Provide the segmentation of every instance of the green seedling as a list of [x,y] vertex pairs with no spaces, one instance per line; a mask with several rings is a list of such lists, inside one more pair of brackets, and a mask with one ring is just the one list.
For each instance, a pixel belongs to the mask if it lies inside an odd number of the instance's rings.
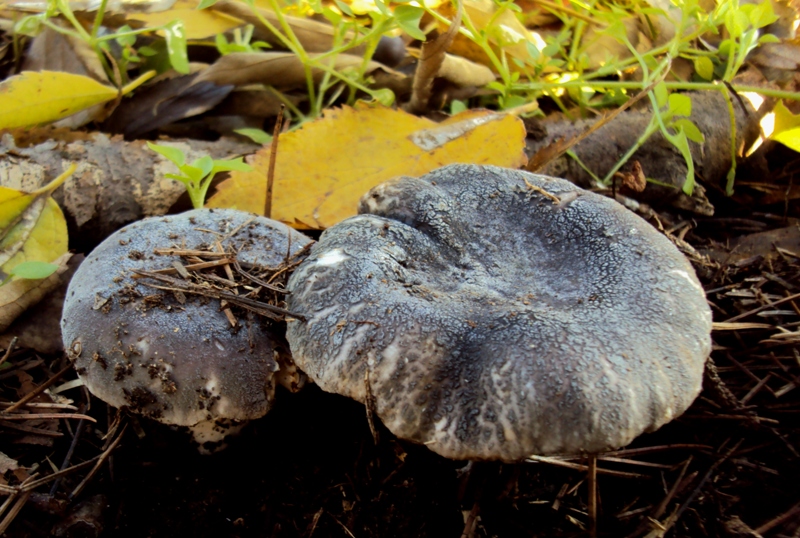
[[[108,0],[101,0],[91,29],[87,30],[77,18],[71,8],[68,0],[48,0],[46,10],[42,13],[21,18],[14,26],[15,44],[19,35],[37,36],[43,25],[55,31],[84,41],[93,49],[110,80],[116,80],[118,74],[125,78],[125,70],[111,65],[107,56],[109,42],[115,41],[122,46],[123,51],[120,63],[126,66],[133,61],[140,60],[132,49],[131,37],[135,40],[138,35],[158,31],[163,33],[171,66],[179,73],[187,74],[189,70],[187,47],[183,22],[177,19],[159,28],[132,29],[126,25],[113,32],[105,33],[101,32]],[[71,28],[60,25],[55,20],[59,15],[71,23]],[[118,81],[120,85],[125,83],[124,79]],[[141,54],[146,55],[148,53],[140,50]]]
[[252,42],[254,27],[253,25],[246,25],[243,30],[240,28],[235,28],[232,32],[233,39],[229,42],[224,34],[218,34],[215,39],[215,43],[218,51],[223,55],[239,52],[257,52],[260,50],[271,48],[270,44],[263,41],[258,41]]
[[186,163],[186,155],[180,150],[170,146],[160,145],[148,142],[148,147],[161,155],[176,165],[181,174],[166,174],[167,178],[179,181],[185,185],[192,204],[196,210],[203,207],[208,189],[215,174],[219,172],[230,171],[237,171],[248,172],[254,169],[243,161],[241,157],[229,160],[216,160],[207,155],[197,159],[190,163]]

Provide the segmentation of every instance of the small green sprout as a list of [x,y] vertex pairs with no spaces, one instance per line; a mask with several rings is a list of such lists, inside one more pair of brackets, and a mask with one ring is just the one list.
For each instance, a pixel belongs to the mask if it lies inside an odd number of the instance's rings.
[[229,43],[224,34],[217,34],[215,41],[216,46],[218,51],[223,55],[240,52],[258,52],[259,50],[271,48],[270,44],[263,41],[258,41],[252,42],[254,27],[253,25],[246,25],[243,30],[240,28],[234,28],[232,35],[233,39]]
[[185,154],[177,148],[148,142],[149,148],[166,158],[177,166],[181,174],[166,174],[166,177],[180,181],[185,185],[194,208],[198,209],[203,207],[207,192],[215,173],[226,171],[237,171],[248,172],[254,169],[243,161],[241,157],[229,160],[216,160],[207,155],[197,159],[187,164]]

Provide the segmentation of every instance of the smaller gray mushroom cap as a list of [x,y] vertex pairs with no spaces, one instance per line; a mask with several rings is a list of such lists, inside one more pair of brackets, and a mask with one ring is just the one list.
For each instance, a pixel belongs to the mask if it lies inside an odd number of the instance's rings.
[[564,180],[489,166],[450,165],[420,178],[400,178],[378,186],[362,198],[358,215],[328,229],[289,280],[288,307],[307,319],[288,323],[287,336],[296,363],[323,389],[365,402],[372,399],[379,418],[396,436],[423,444],[447,458],[517,461],[530,455],[593,453],[624,446],[641,433],[654,430],[683,412],[700,392],[705,360],[710,352],[711,313],[691,265],[667,238],[615,201],[580,189]]
[[238,261],[273,268],[309,243],[310,239],[278,222],[240,211],[201,209],[174,216],[143,219],[112,234],[87,257],[70,282],[61,321],[64,344],[80,378],[94,395],[115,407],[125,407],[166,424],[189,427],[198,443],[216,443],[245,421],[264,416],[271,406],[279,364],[289,355],[283,326],[255,316],[238,316],[239,327],[233,328],[216,300],[187,294],[182,303],[171,292],[154,289],[133,278],[135,270],[151,271],[168,267],[177,258],[154,254],[156,248],[208,249],[218,240],[226,251],[236,250]]

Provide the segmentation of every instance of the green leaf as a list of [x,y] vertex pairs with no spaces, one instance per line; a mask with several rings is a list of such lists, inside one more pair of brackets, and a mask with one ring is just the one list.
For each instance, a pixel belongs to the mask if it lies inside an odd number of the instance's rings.
[[255,143],[265,145],[271,142],[272,136],[261,129],[253,128],[242,128],[238,129],[235,129],[234,132],[250,139]]
[[57,264],[47,263],[39,261],[26,261],[17,265],[12,269],[10,270],[9,275],[14,277],[26,279],[35,280],[46,278],[53,274],[59,267]]
[[198,10],[202,10],[211,7],[216,4],[219,0],[201,0],[201,1],[197,7]]
[[427,38],[420,28],[421,19],[424,13],[423,9],[418,7],[407,5],[400,5],[395,8],[394,13],[398,26],[410,36],[418,40],[424,41]]
[[215,45],[220,54],[224,55],[228,53],[228,42],[224,34],[220,33],[215,36]]
[[374,5],[375,5],[380,12],[382,14],[386,17],[390,17],[391,16],[391,12],[388,8],[386,4],[383,0],[373,0]]
[[[123,35],[114,39],[120,45],[124,47],[127,46],[133,46],[136,41],[136,35]],[[128,25],[122,25],[117,31],[117,33],[127,33],[132,31],[132,28]]]
[[242,157],[229,160],[215,160],[212,173],[227,171],[232,171],[249,172],[253,171],[253,167],[243,161]]
[[491,89],[500,92],[501,94],[505,92],[506,91],[506,87],[500,82],[496,81],[493,81],[486,85],[487,89]]
[[187,51],[187,44],[185,30],[183,22],[178,19],[167,24],[163,29],[170,63],[175,71],[182,74],[189,74],[189,67]]
[[538,61],[541,56],[541,52],[534,43],[526,40],[525,43],[528,54],[533,61]]
[[506,98],[501,99],[501,105],[503,109],[510,109],[527,104],[529,101],[525,96],[519,95],[511,95]]
[[213,168],[214,168],[215,162],[208,154],[202,157],[195,160],[190,165],[199,169],[202,172],[201,179],[205,177],[211,173]]
[[732,38],[739,38],[750,24],[749,19],[745,12],[736,9],[732,9],[725,15],[725,27]]
[[147,144],[150,149],[160,154],[179,167],[185,164],[185,154],[180,150],[173,147],[155,144],[148,141]]
[[758,44],[773,43],[780,43],[780,39],[776,36],[772,34],[765,34],[760,36],[758,40]]
[[687,175],[684,183],[682,189],[684,193],[690,196],[692,194],[695,182],[694,173],[694,166],[690,148],[688,142],[687,135],[682,131],[680,131],[674,135],[666,133],[665,136],[681,153],[687,165]]
[[341,24],[343,19],[342,15],[338,12],[331,9],[327,7],[323,7],[322,13],[325,18],[335,27],[337,27]]
[[191,164],[185,164],[180,166],[180,170],[189,180],[195,184],[199,185],[203,178],[207,175],[202,169]]
[[395,100],[395,95],[393,90],[386,88],[371,91],[371,95],[374,100],[385,106],[392,106]]
[[46,19],[45,14],[40,14],[36,15],[31,15],[23,17],[14,25],[14,33],[24,35],[31,37],[34,37],[39,34],[42,21]]
[[705,141],[704,135],[699,129],[691,120],[684,118],[675,121],[673,124],[674,128],[680,129],[685,133],[688,139],[699,144],[703,144]]
[[678,93],[670,93],[668,100],[669,104],[668,113],[678,116],[690,116],[692,109],[692,101],[688,96]]
[[712,80],[714,73],[714,67],[713,63],[707,56],[702,56],[694,59],[694,68],[696,73],[702,78],[706,80]]
[[453,100],[450,105],[450,114],[455,115],[465,111],[468,107],[464,101],[458,100]]
[[771,0],[763,0],[758,4],[754,5],[753,9],[749,12],[749,19],[752,25],[756,28],[762,28],[777,21],[779,18],[774,12]]
[[342,13],[350,17],[355,17],[355,15],[350,6],[340,0],[335,0],[335,3]]
[[189,177],[181,175],[178,175],[170,173],[166,173],[165,176],[167,178],[179,181],[184,184],[189,188],[191,179]]

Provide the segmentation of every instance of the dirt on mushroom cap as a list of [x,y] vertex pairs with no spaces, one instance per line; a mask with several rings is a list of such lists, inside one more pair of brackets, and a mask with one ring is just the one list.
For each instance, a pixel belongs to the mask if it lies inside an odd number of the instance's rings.
[[425,444],[438,453],[452,458],[518,460],[532,454],[596,452],[625,445],[642,432],[654,430],[684,411],[700,391],[703,365],[710,350],[711,314],[690,264],[666,238],[614,201],[580,189],[563,180],[492,167],[455,164],[418,179],[402,178],[378,187],[362,199],[361,214],[328,230],[290,280],[289,307],[307,317],[307,322],[290,322],[287,335],[296,361],[324,390],[344,394],[363,402],[371,390],[378,415],[395,435]]
[[255,316],[242,316],[239,327],[232,328],[218,301],[197,296],[177,297],[172,293],[147,287],[134,278],[134,270],[153,270],[169,267],[174,258],[155,254],[156,248],[202,249],[219,242],[224,251],[235,250],[237,260],[261,266],[279,266],[288,255],[302,249],[311,240],[275,221],[233,210],[197,210],[174,216],[145,219],[116,232],[91,253],[72,279],[65,304],[62,323],[65,346],[79,374],[91,392],[115,407],[126,407],[165,423],[193,427],[204,422],[209,428],[196,430],[200,440],[221,438],[226,433],[217,422],[223,420],[244,421],[262,416],[269,410],[274,392],[274,373],[279,369],[273,354],[285,344],[281,328]]

